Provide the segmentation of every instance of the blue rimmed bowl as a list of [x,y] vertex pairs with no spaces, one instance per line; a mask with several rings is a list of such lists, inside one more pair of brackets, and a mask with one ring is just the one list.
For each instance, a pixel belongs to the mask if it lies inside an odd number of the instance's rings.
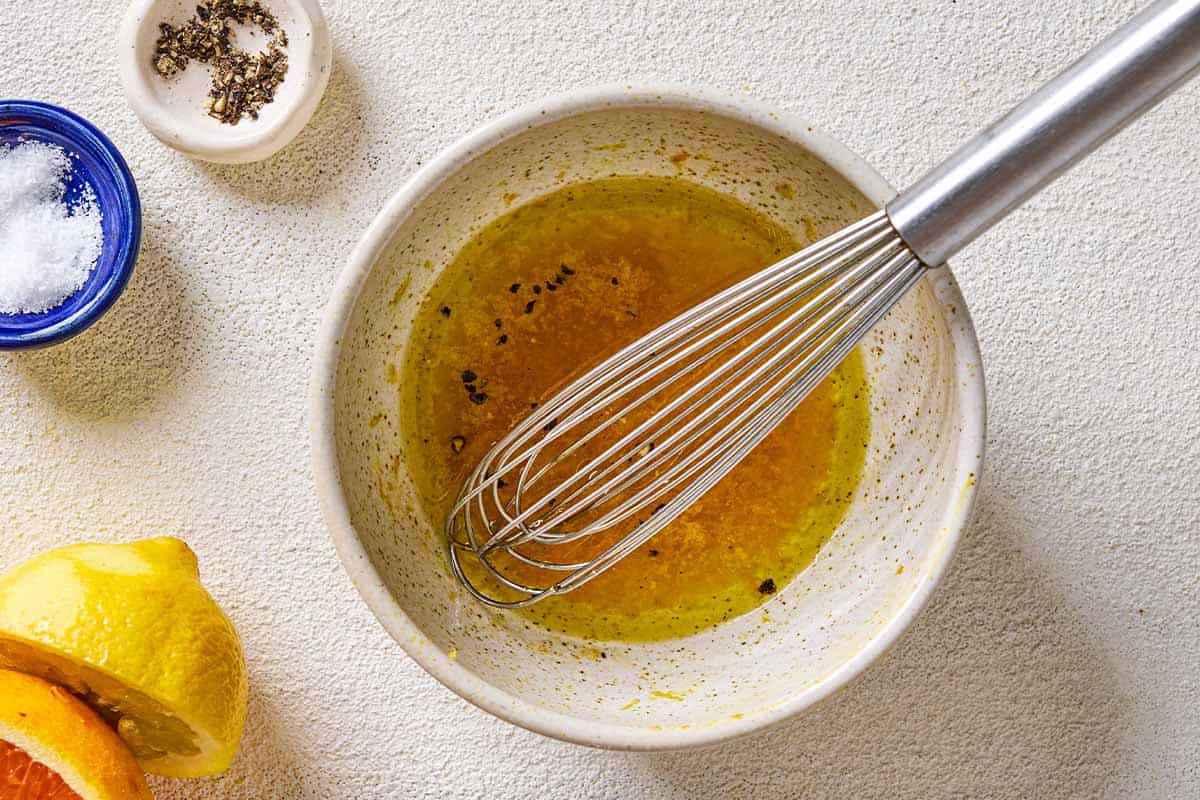
[[141,230],[141,209],[137,187],[125,161],[111,141],[87,120],[63,108],[35,101],[0,100],[0,144],[10,147],[30,140],[59,145],[71,158],[73,168],[66,187],[65,201],[70,204],[78,200],[86,187],[90,187],[102,215],[103,247],[95,266],[82,287],[58,306],[45,312],[33,314],[0,314],[0,349],[16,349],[48,346],[65,340],[81,332],[102,316],[121,294],[134,268],[140,248]]

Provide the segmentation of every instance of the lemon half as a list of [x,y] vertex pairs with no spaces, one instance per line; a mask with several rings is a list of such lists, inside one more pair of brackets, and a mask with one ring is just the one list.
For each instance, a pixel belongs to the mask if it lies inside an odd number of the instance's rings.
[[158,538],[123,545],[83,544],[53,550],[27,561],[0,578],[0,666],[15,669],[67,687],[108,720],[146,771],[173,777],[197,777],[217,774],[228,768],[237,749],[244,725],[247,700],[247,677],[241,645],[233,624],[201,585],[196,557],[182,540]]

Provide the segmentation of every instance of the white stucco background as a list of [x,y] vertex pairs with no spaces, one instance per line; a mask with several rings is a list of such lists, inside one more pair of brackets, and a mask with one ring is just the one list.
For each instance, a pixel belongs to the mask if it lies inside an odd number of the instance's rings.
[[144,252],[120,304],[83,337],[48,351],[0,355],[0,569],[49,547],[82,540],[127,540],[166,532],[184,537],[199,554],[205,582],[234,619],[244,638],[252,683],[249,720],[241,752],[226,777],[196,782],[154,781],[159,798],[687,798],[1196,797],[1200,792],[1200,298],[1200,82],[1178,94],[957,259],[956,269],[978,326],[990,391],[989,454],[975,520],[935,601],[896,648],[866,676],[814,712],[763,733],[701,752],[617,755],[556,743],[496,721],[458,699],[410,662],[359,601],[321,524],[310,474],[304,406],[314,335],[328,290],[363,228],[403,180],[453,139],[502,111],[543,95],[590,83],[649,79],[689,82],[744,92],[807,117],[903,185],[1133,12],[1130,0],[833,2],[435,2],[326,0],[336,56],[328,92],[313,121],[290,148],[258,166],[216,167],[190,161],[153,140],[122,100],[114,44],[123,4],[101,0],[0,0],[0,95],[57,102],[95,121],[123,151],[139,181],[145,212]]

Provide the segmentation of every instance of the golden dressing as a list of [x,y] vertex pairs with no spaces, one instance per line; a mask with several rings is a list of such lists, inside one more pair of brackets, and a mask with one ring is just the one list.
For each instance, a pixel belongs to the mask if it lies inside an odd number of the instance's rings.
[[[438,279],[419,312],[402,372],[400,396],[406,452],[426,514],[440,526],[464,479],[487,450],[538,403],[588,366],[716,291],[798,249],[799,245],[777,224],[731,198],[676,178],[611,178],[571,186],[507,213],[476,234]],[[520,612],[549,629],[596,640],[647,641],[688,635],[754,609],[808,565],[839,524],[861,476],[869,430],[867,389],[860,356],[856,352],[732,472],[685,514],[617,566],[570,594],[546,600]],[[544,581],[532,567],[525,580]]]

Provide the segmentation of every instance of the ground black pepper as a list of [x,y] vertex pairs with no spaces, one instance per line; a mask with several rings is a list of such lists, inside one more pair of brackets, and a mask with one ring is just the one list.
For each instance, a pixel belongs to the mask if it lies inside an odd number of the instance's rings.
[[758,591],[763,594],[774,594],[777,588],[775,582],[771,577],[762,582],[758,588]]
[[[256,0],[208,0],[198,3],[193,17],[178,26],[162,22],[153,57],[153,67],[162,78],[169,79],[181,72],[192,59],[209,64],[211,80],[206,108],[209,115],[223,123],[235,125],[246,116],[256,120],[262,108],[272,101],[288,70],[287,35],[272,12]],[[252,55],[232,45],[231,23],[256,26],[269,37],[264,51]]]

